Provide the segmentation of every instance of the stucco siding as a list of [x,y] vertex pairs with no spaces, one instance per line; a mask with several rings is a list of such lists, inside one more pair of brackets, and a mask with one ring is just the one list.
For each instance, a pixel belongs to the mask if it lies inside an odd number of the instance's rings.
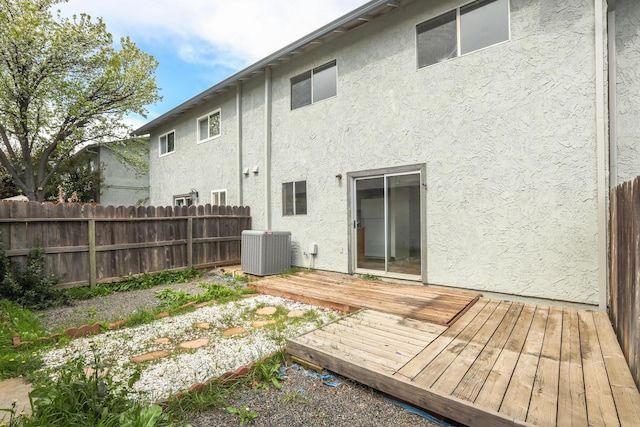
[[[263,75],[243,84],[242,91],[242,169],[249,168],[249,173],[242,176],[243,190],[243,204],[251,208],[252,223],[253,229],[267,230],[266,217],[266,192],[265,137],[265,80]],[[252,171],[255,167],[259,168],[257,175]]]
[[617,184],[634,178],[640,174],[640,83],[640,31],[640,2],[633,0],[617,0],[615,14],[616,38],[616,89],[617,109],[616,113],[617,157]]
[[100,198],[99,200],[102,205],[124,206],[147,205],[149,202],[149,175],[137,173],[133,168],[122,163],[111,151],[106,148],[99,146],[90,150],[99,150],[99,159],[102,169],[103,182],[100,189]]
[[[172,205],[174,195],[188,194],[193,189],[198,192],[198,204],[211,203],[211,190],[228,189],[229,203],[234,203],[234,197],[237,197],[237,142],[237,134],[235,98],[234,93],[227,93],[211,102],[201,105],[191,111],[189,116],[168,123],[151,134],[150,167],[150,178],[153,183],[151,190],[151,205]],[[221,136],[199,143],[197,141],[197,119],[219,108],[221,109]],[[175,129],[175,152],[160,157],[158,137]]]
[[[510,0],[510,40],[445,62],[418,69],[416,57],[416,25],[463,3],[449,0],[414,1],[310,51],[279,62],[270,72],[258,73],[240,84],[241,129],[238,123],[235,87],[152,130],[150,159],[152,204],[171,204],[173,195],[199,190],[201,203],[208,203],[210,189],[228,189],[228,203],[250,205],[254,228],[292,232],[294,265],[344,272],[352,271],[351,175],[379,169],[408,168],[423,172],[423,267],[427,283],[487,291],[592,304],[598,304],[598,209],[596,121],[595,20],[592,0]],[[619,56],[618,93],[622,95],[619,107],[626,128],[640,119],[637,91],[638,47],[638,20],[619,24],[620,43],[632,43]],[[336,60],[338,95],[291,111],[291,77]],[[307,181],[307,215],[284,216],[282,212],[282,183]],[[222,108],[222,137],[197,145],[197,118],[217,108]],[[176,129],[176,153],[158,157],[158,135]],[[638,159],[630,142],[630,148],[619,147],[622,157]],[[626,0],[618,3],[638,17],[638,6]],[[265,104],[265,87],[271,87],[271,115]],[[306,254],[311,243],[319,247],[316,257]],[[271,162],[266,158],[270,140]],[[640,170],[635,163],[629,170]]]
[[[419,1],[377,20],[274,71],[273,182],[276,195],[283,182],[307,179],[308,215],[299,217],[282,217],[280,200],[274,197],[274,229],[290,230],[297,245],[296,264],[305,265],[310,261],[302,254],[312,241],[319,244],[314,267],[344,271],[348,269],[348,182],[334,178],[339,173],[413,164],[426,164],[427,208],[427,277],[429,283],[597,304],[597,203],[595,130],[594,21],[592,4],[583,0],[535,2],[511,1],[511,41],[422,69],[415,69],[415,25],[436,14]],[[338,96],[290,112],[288,78],[336,58],[338,77]],[[455,6],[458,2],[440,2],[437,13]]]

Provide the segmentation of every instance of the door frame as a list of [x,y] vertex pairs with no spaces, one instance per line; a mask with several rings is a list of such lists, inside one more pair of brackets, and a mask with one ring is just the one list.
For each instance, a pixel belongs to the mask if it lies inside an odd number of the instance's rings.
[[[350,274],[354,274],[357,269],[356,259],[357,255],[356,241],[354,224],[357,219],[356,212],[354,212],[355,194],[355,183],[357,179],[380,176],[397,174],[416,173],[420,173],[420,211],[421,267],[421,282],[427,284],[427,236],[426,227],[427,223],[426,184],[426,164],[414,164],[404,166],[373,169],[351,172],[347,173],[348,183],[348,195],[347,199],[348,207],[348,268]],[[414,280],[415,276],[410,276],[397,273],[392,273],[380,271],[372,271],[372,273],[384,277],[407,279]]]

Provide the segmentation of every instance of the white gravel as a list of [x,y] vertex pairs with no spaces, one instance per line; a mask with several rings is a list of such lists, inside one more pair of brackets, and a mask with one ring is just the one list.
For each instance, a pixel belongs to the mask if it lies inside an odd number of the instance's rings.
[[[57,368],[74,358],[81,357],[89,367],[97,362],[109,365],[109,373],[114,381],[124,387],[132,376],[139,375],[139,379],[132,385],[129,396],[143,402],[154,402],[166,398],[180,390],[186,390],[195,383],[204,382],[257,360],[282,348],[287,337],[297,336],[334,319],[338,314],[330,310],[272,296],[260,295],[254,297],[221,305],[204,307],[183,315],[163,318],[149,324],[104,333],[93,337],[77,339],[64,347],[51,350],[43,355],[45,369],[54,377]],[[256,309],[263,306],[279,306],[288,311],[292,310],[315,311],[318,317],[313,321],[300,321],[303,319],[288,319],[279,325],[270,325],[256,329],[251,325],[254,320],[269,318],[255,314]],[[171,356],[140,364],[132,363],[130,358],[154,351],[170,351]],[[179,343],[199,338],[210,338],[210,343],[194,351],[178,347]],[[240,335],[226,337],[221,334],[230,327],[245,327],[246,332]],[[194,324],[199,322],[209,322],[211,326],[209,330],[196,328]],[[156,338],[170,338],[170,344],[155,343]]]

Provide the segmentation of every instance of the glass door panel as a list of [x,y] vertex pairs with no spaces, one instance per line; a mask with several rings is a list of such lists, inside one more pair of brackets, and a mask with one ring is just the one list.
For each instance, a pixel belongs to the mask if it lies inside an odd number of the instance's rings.
[[370,270],[401,275],[421,276],[421,230],[420,173],[407,173],[363,178],[355,180],[355,205],[356,217],[354,221],[355,243],[355,264],[357,270]]
[[420,174],[410,174],[408,175],[396,175],[387,177],[387,271],[397,273],[415,275],[421,275],[421,243],[420,220]]
[[356,264],[358,269],[377,270],[385,271],[385,226],[384,177],[377,177],[356,180],[356,190]]

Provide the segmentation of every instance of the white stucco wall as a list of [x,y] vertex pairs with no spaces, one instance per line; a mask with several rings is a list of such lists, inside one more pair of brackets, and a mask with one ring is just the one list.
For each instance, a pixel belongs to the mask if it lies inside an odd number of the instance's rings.
[[[350,259],[349,172],[417,165],[426,169],[426,247],[423,263],[429,283],[441,285],[593,304],[598,304],[598,237],[595,117],[594,2],[586,0],[511,0],[511,41],[422,69],[416,69],[415,25],[458,5],[460,1],[413,2],[273,69],[271,195],[272,230],[292,231],[295,264],[336,271],[349,272]],[[188,192],[190,188],[236,188],[238,176],[235,89],[196,111],[154,130],[151,142],[151,183],[152,204],[169,204],[173,195]],[[251,207],[254,229],[266,229],[266,194],[264,73],[242,84],[242,166],[261,170],[242,177],[243,204]],[[295,110],[290,109],[290,77],[336,59],[338,72],[338,96]],[[282,217],[282,182],[307,181],[308,215]],[[222,106],[223,136],[218,140],[196,146],[196,118]],[[171,129],[176,129],[176,153],[159,159],[157,136]],[[310,243],[318,244],[318,255],[312,259],[303,255]],[[229,202],[235,205],[234,192],[229,191]]]
[[[282,218],[280,198],[274,197],[274,229],[290,230],[299,247],[296,262],[304,266],[308,261],[301,253],[313,241],[319,245],[315,268],[348,270],[348,183],[333,178],[339,173],[420,163],[426,163],[427,205],[427,275],[428,283],[594,304],[598,302],[597,261],[597,203],[595,130],[594,23],[592,3],[582,0],[533,2],[511,1],[511,41],[417,71],[415,55],[415,25],[435,15],[419,1],[373,22],[274,71],[273,179],[275,195],[284,181],[307,180],[308,216]],[[334,59],[338,65],[338,97],[290,112],[289,77]],[[453,6],[458,2],[441,2],[438,13]]]
[[640,33],[640,2],[633,0],[617,0],[615,14],[616,38],[616,90],[617,114],[616,119],[617,151],[617,184],[634,178],[640,174]]
[[124,206],[147,205],[149,202],[149,174],[139,174],[131,167],[124,164],[110,151],[103,147],[91,149],[100,149],[99,160],[102,168],[103,178],[103,182],[100,189],[100,203],[103,205]]
[[[151,205],[172,205],[174,195],[188,194],[194,188],[199,194],[197,204],[211,203],[211,190],[227,189],[228,199],[226,204],[237,205],[237,134],[235,93],[230,91],[211,102],[192,109],[189,116],[184,116],[163,125],[151,134],[150,149],[150,157]],[[197,143],[197,119],[219,108],[221,109],[221,136],[201,143]],[[158,136],[175,129],[175,152],[160,157]]]

